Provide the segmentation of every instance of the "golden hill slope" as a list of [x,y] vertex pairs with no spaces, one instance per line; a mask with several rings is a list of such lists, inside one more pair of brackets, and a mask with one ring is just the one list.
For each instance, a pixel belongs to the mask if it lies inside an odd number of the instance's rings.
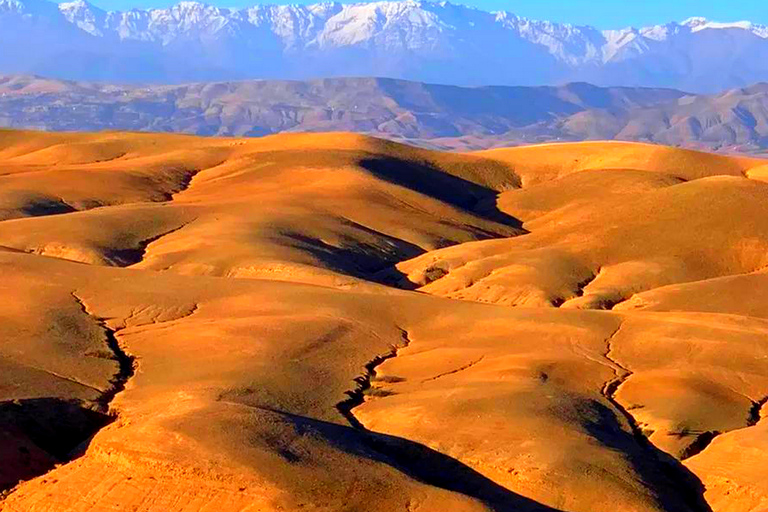
[[[603,146],[591,143],[550,147],[541,159],[549,163],[536,165],[535,152],[544,150],[536,146],[527,151],[532,162],[524,166],[559,169],[567,147],[573,146],[575,155],[590,163],[583,169],[560,170],[559,175],[537,170],[531,171],[512,165],[518,174],[540,184],[500,193],[497,203],[499,209],[522,220],[530,234],[517,238],[485,241],[451,247],[428,253],[397,267],[425,292],[444,296],[515,305],[560,305],[579,308],[609,307],[628,298],[633,294],[660,286],[753,271],[768,265],[768,203],[764,202],[766,187],[762,181],[747,179],[742,173],[749,165],[758,166],[760,161],[725,159],[725,165],[716,165],[723,157],[666,148],[628,144],[607,143]],[[525,150],[494,151],[504,162],[515,162]],[[658,153],[673,153],[667,172]],[[625,156],[624,168],[615,169],[618,156]]]
[[520,175],[525,186],[560,177],[579,171],[603,169],[629,169],[663,173],[687,180],[716,175],[743,175],[747,170],[765,164],[764,160],[741,157],[731,157],[683,149],[648,144],[612,141],[607,141],[564,144],[548,144],[488,150],[476,154],[513,166],[516,172]]
[[[287,135],[248,140],[112,133],[77,135],[3,132],[0,138],[0,276],[5,301],[0,312],[0,486],[7,489],[0,511],[27,511],[464,510],[471,511],[759,511],[768,504],[762,469],[768,461],[768,430],[760,412],[768,393],[768,322],[760,293],[768,251],[768,183],[746,177],[765,163],[641,145],[566,145],[461,155],[432,152],[348,134]],[[419,293],[385,285],[421,286]]]
[[[494,212],[481,216],[474,212],[476,203],[493,197],[496,190],[515,186],[518,178],[505,166],[476,157],[434,153],[354,135],[330,134],[273,137],[247,140],[207,139],[173,136],[103,134],[86,136],[26,133],[34,142],[14,144],[21,135],[6,131],[6,147],[0,154],[6,173],[0,189],[0,202],[10,220],[0,234],[0,244],[41,254],[90,263],[157,269],[170,269],[186,274],[333,281],[316,267],[337,268],[351,275],[369,274],[403,258],[445,245],[520,232],[516,220]],[[65,217],[49,217],[47,213],[71,213]],[[437,168],[450,168],[450,175]],[[162,236],[162,243],[150,243]]]

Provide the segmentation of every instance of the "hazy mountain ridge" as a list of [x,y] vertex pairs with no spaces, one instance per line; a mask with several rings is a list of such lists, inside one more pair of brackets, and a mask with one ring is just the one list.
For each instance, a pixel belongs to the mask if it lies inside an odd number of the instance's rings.
[[260,80],[156,86],[131,86],[54,80],[27,76],[0,76],[0,126],[49,130],[97,131],[106,129],[192,133],[197,135],[256,136],[288,131],[355,131],[434,147],[475,148],[534,142],[609,139],[652,142],[710,149],[753,151],[768,148],[768,83],[714,95],[693,95],[670,89],[628,88],[602,88],[580,82],[557,87],[457,87],[381,78],[335,78],[307,81]]
[[[182,81],[257,78],[307,78],[315,76],[370,75],[469,85],[494,84],[525,85],[580,80],[606,85],[658,86],[700,91],[710,91],[768,80],[768,27],[747,22],[723,24],[698,18],[651,27],[601,31],[592,27],[529,20],[504,11],[492,13],[445,2],[398,1],[361,4],[263,5],[242,9],[219,8],[194,2],[182,2],[170,8],[106,12],[82,0],[56,5],[44,0],[0,0],[0,40],[7,46],[27,48],[24,58],[12,55],[0,56],[0,71],[8,73],[35,73],[66,78],[126,81]],[[29,43],[55,41],[55,45]]]

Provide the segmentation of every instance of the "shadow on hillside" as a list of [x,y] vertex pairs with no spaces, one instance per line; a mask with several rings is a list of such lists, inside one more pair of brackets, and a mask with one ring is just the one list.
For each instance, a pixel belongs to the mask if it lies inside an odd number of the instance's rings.
[[713,512],[703,496],[705,489],[701,481],[677,459],[657,448],[642,434],[632,434],[623,428],[616,412],[598,401],[586,400],[580,406],[586,412],[581,415],[589,419],[583,424],[587,433],[608,448],[622,453],[642,480],[653,489],[655,495],[663,510],[706,512]]
[[455,459],[421,444],[403,438],[340,425],[271,409],[265,409],[281,416],[293,426],[299,434],[322,439],[334,448],[353,455],[391,466],[411,478],[424,484],[461,494],[481,502],[490,509],[497,512],[563,512],[515,493],[497,484],[468,466]]
[[[309,254],[326,268],[361,279],[402,289],[414,289],[418,286],[411,282],[394,266],[399,262],[414,258],[424,253],[424,250],[416,245],[369,228],[365,226],[341,217],[338,222],[349,229],[349,233],[338,236],[338,244],[333,245],[323,240],[294,231],[282,230],[279,234],[293,247]],[[469,225],[463,228],[474,234],[478,240],[497,238],[497,235]],[[453,245],[448,240],[443,246]],[[369,242],[361,241],[368,238]]]
[[[287,238],[295,248],[308,252],[326,266],[357,277],[367,279],[373,274],[399,261],[415,257],[425,252],[416,245],[369,228],[365,226],[347,219],[339,219],[339,223],[350,231],[338,235],[338,243],[334,245],[315,237],[311,237],[295,231],[284,230],[280,232],[281,237]],[[368,242],[360,241],[367,238]]]
[[56,465],[76,458],[82,454],[95,433],[113,421],[113,417],[85,408],[78,400],[66,400],[55,398],[37,398],[0,402],[0,474],[0,492],[5,491],[15,486],[18,482],[39,476],[53,469]]
[[21,212],[29,216],[41,216],[56,215],[75,212],[76,209],[60,200],[47,199],[49,200],[41,200],[30,202],[21,208]]
[[501,211],[497,208],[495,199],[497,195],[496,191],[447,173],[432,165],[427,162],[416,162],[390,157],[371,157],[360,161],[359,165],[381,179],[394,184],[402,186],[466,211],[484,219],[496,222],[517,229],[522,229],[522,222],[518,219]]

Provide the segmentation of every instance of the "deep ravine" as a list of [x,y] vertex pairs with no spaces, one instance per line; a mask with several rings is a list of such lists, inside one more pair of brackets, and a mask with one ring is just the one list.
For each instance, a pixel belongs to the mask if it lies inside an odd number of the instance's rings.
[[[55,397],[14,400],[0,403],[0,416],[5,421],[17,426],[19,434],[25,438],[44,454],[45,459],[39,459],[39,464],[34,471],[20,469],[14,478],[19,484],[47,473],[58,465],[67,463],[82,455],[90,439],[99,431],[115,421],[118,415],[112,408],[113,399],[125,389],[128,382],[135,374],[137,365],[136,358],[126,352],[117,339],[118,331],[109,327],[105,319],[95,315],[84,300],[75,292],[71,292],[72,297],[82,312],[93,320],[98,326],[111,359],[115,361],[117,368],[106,387],[98,389],[74,379],[43,369],[39,369],[58,378],[92,388],[100,394],[96,398],[86,402]],[[0,504],[15,491],[16,485],[11,481],[8,486],[0,486]]]
[[91,311],[81,297],[76,292],[72,292],[72,296],[75,300],[83,312],[94,320],[99,326],[104,334],[107,347],[112,353],[114,358],[118,365],[118,370],[110,380],[110,387],[103,391],[101,395],[96,401],[101,412],[105,414],[110,413],[115,414],[110,409],[110,405],[116,395],[124,390],[127,383],[136,373],[137,362],[135,357],[126,353],[117,339],[118,330],[112,329],[107,325],[105,319],[97,316]]
[[385,362],[398,356],[399,351],[409,346],[411,342],[408,332],[400,327],[402,341],[402,345],[393,345],[389,352],[382,355],[378,355],[364,365],[364,373],[353,380],[358,384],[354,389],[346,392],[347,398],[337,403],[336,408],[339,412],[348,422],[353,427],[359,430],[367,431],[367,429],[357,418],[354,414],[353,410],[365,402],[365,394],[372,388],[372,383],[376,377],[376,368]]
[[744,427],[731,430],[725,432],[717,431],[709,431],[703,432],[697,436],[696,440],[684,450],[680,457],[680,460],[686,460],[700,454],[706,450],[716,438],[721,435],[737,431],[756,426],[763,418],[761,411],[768,403],[768,397],[765,397],[757,401],[753,401],[748,414],[747,423]]
[[712,512],[711,508],[704,498],[705,487],[694,474],[678,460],[658,448],[648,439],[641,426],[629,410],[618,401],[616,394],[621,386],[632,376],[633,372],[614,357],[614,342],[624,326],[623,321],[605,340],[605,351],[602,355],[614,372],[614,377],[605,382],[601,389],[601,393],[619,415],[624,418],[631,430],[635,440],[642,450],[646,452],[649,459],[654,461],[660,473],[664,474],[674,487],[676,492],[683,500],[691,512]]

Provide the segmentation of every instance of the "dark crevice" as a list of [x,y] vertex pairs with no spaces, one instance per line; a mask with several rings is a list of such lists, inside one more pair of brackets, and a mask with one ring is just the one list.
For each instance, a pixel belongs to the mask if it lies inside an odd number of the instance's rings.
[[117,362],[117,371],[109,381],[109,387],[101,392],[95,400],[89,402],[74,399],[48,398],[13,400],[0,403],[0,458],[3,462],[0,466],[0,501],[11,493],[14,486],[23,481],[28,480],[53,470],[56,466],[73,460],[84,454],[86,447],[96,433],[114,421],[117,416],[110,406],[116,395],[124,390],[129,379],[135,375],[136,359],[124,351],[116,337],[117,331],[109,327],[104,319],[92,313],[75,291],[72,296],[82,311],[96,322],[103,333],[106,349],[101,356]]
[[626,301],[626,297],[620,297],[616,298],[606,298],[602,299],[597,303],[597,307],[594,309],[599,309],[603,310],[612,311],[615,307],[617,305],[621,303]]
[[441,373],[433,377],[428,378],[421,381],[423,383],[434,381],[444,377],[458,373],[464,371],[473,367],[481,362],[486,356],[481,356],[481,357],[473,361],[453,370],[447,372]]
[[177,227],[140,241],[136,247],[131,248],[111,250],[107,252],[106,257],[120,267],[128,267],[142,262],[145,257],[149,245],[166,236],[168,236],[181,230],[196,220],[196,218]]
[[[560,297],[551,300],[550,303],[555,307],[560,307],[566,302],[579,298],[584,297],[586,293],[586,288],[597,280],[604,269],[600,267],[592,274],[580,282],[576,283],[573,296],[567,299]],[[605,297],[593,296],[592,302],[589,309],[600,310],[613,310],[616,305],[626,301],[626,297],[606,296]]]
[[575,284],[575,288],[573,291],[573,295],[567,298],[563,297],[556,297],[550,300],[550,304],[557,309],[567,302],[576,298],[583,297],[585,293],[584,289],[592,283],[600,274],[602,268],[600,268],[581,281]]
[[106,323],[106,319],[99,317],[92,313],[82,299],[73,291],[72,296],[80,307],[82,312],[92,318],[97,323],[104,334],[107,347],[113,355],[113,359],[118,363],[118,371],[110,380],[110,387],[103,392],[95,401],[102,413],[108,413],[110,404],[116,395],[124,390],[127,381],[135,375],[136,365],[136,361],[135,357],[128,354],[121,347],[116,337],[117,331],[108,327]]
[[552,307],[557,308],[561,307],[565,302],[566,302],[564,298],[560,297],[555,297],[557,298],[554,298],[549,301]]
[[[680,460],[685,460],[701,453],[708,448],[715,438],[725,433],[732,432],[736,430],[743,430],[740,428],[724,432],[716,431],[709,431],[700,433],[696,438],[693,443],[686,447],[680,456]],[[744,428],[748,428],[756,426],[762,419],[761,411],[768,401],[768,396],[758,401],[753,401],[748,414],[747,424]]]
[[365,426],[361,423],[353,413],[353,409],[363,404],[367,393],[371,390],[372,383],[376,378],[376,368],[388,360],[397,357],[400,350],[409,346],[411,342],[407,331],[401,329],[402,341],[401,346],[393,345],[390,351],[382,355],[378,355],[364,365],[364,373],[353,380],[358,384],[354,389],[346,392],[348,398],[338,403],[336,407],[342,416],[355,428],[361,430],[367,430]]
[[592,302],[590,309],[597,310],[612,311],[616,305],[626,301],[625,297],[602,297]]
[[[391,347],[389,352],[375,357],[364,365],[365,372],[353,380],[358,384],[353,390],[347,392],[348,398],[338,403],[336,408],[352,427],[359,442],[370,450],[365,453],[367,457],[386,463],[399,471],[424,484],[462,494],[482,502],[493,512],[563,512],[519,495],[496,483],[456,459],[411,440],[372,431],[360,422],[354,414],[354,409],[365,402],[365,397],[370,393],[372,384],[377,378],[376,368],[385,362],[398,356],[399,351],[411,345],[411,340],[408,331],[401,329],[402,343]],[[298,422],[322,424],[313,420],[290,415]],[[340,429],[348,428],[328,424],[324,428]],[[349,435],[333,435],[335,439],[343,438],[350,439]],[[335,441],[336,447],[345,448]],[[479,360],[466,366],[477,364]]]
[[[706,431],[698,434],[692,442],[681,451],[678,458],[683,461],[704,451],[712,442],[716,437],[722,434],[722,432],[716,431]],[[679,435],[681,437],[686,437],[690,435],[690,433],[686,432]]]
[[597,279],[602,271],[602,268],[598,268],[598,270],[591,275],[580,282],[576,284],[575,296],[580,297],[584,296],[585,291],[584,289]]
[[768,396],[767,396],[758,401],[753,401],[752,407],[750,408],[747,426],[750,427],[756,426],[762,419],[762,408],[768,404]]
[[164,202],[170,202],[174,200],[177,195],[189,189],[192,184],[193,179],[201,172],[204,170],[202,169],[193,169],[189,170],[185,173],[180,181],[179,186],[164,195]]
[[[640,425],[629,410],[621,404],[615,396],[619,388],[632,376],[633,372],[612,357],[613,347],[613,342],[623,328],[622,322],[612,334],[606,338],[605,343],[606,348],[603,357],[610,365],[614,372],[614,377],[606,382],[601,389],[601,393],[617,413],[624,418],[629,427],[636,442],[642,450],[646,452],[650,460],[655,462],[658,470],[673,484],[678,495],[692,512],[712,512],[711,508],[704,498],[705,489],[699,478],[695,475],[677,459],[656,447],[648,438]],[[707,441],[706,436],[701,442],[708,444],[711,440]]]

